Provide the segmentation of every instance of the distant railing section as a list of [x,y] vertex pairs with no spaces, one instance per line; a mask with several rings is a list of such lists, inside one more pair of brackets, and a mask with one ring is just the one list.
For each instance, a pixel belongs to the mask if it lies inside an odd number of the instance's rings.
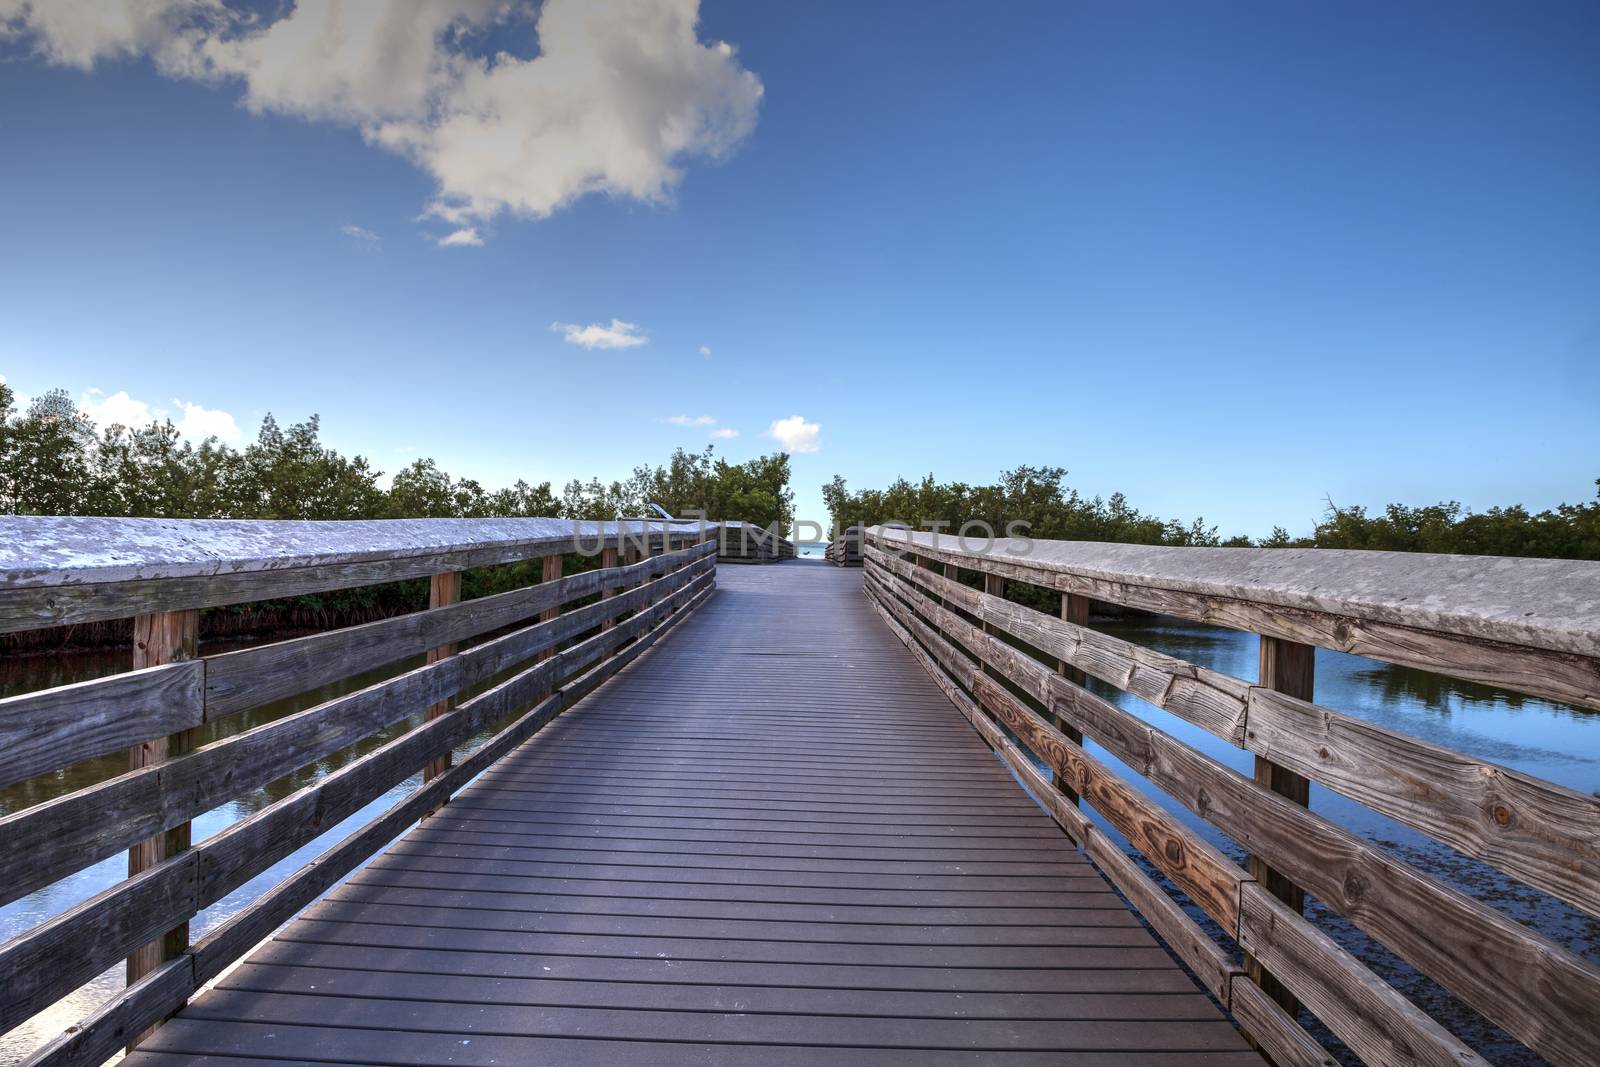
[[[1006,763],[1276,1064],[1324,1064],[1332,1060],[1296,1019],[1302,1004],[1367,1063],[1481,1064],[1484,1060],[1301,915],[1308,892],[1550,1062],[1577,1066],[1600,1063],[1600,967],[1308,809],[1309,782],[1316,782],[1594,916],[1600,915],[1600,799],[1410,737],[1313,703],[1313,646],[1336,649],[1600,709],[1600,564],[1355,552],[1176,548],[1007,540],[973,546],[954,537],[873,526],[864,549],[866,592],[900,637]],[[1260,633],[1260,676],[1253,684],[1089,629],[1091,600]],[[1256,756],[1253,777],[1236,773],[1167,732],[1089,691],[1088,676],[1142,699]],[[1249,851],[1246,870],[1084,749],[1085,736]],[[1080,809],[1090,806],[1238,944],[1241,960],[1219,944]],[[1008,583],[1024,583],[1060,596],[1059,615],[1008,600]],[[982,575],[981,590],[959,580],[964,572]]]
[[839,536],[828,544],[825,551],[825,558],[837,566],[863,566],[862,551],[863,534],[861,528],[853,526],[848,528]]
[[[129,987],[27,1061],[31,1064],[99,1064],[181,1007],[190,995],[397,835],[628,662],[710,594],[714,581],[716,524],[575,523],[558,520],[405,520],[389,522],[228,522],[0,517],[0,631],[135,616],[135,671],[0,700],[0,787],[123,750],[130,751],[130,772],[0,818],[0,906],[122,851],[129,852],[129,878],[0,945],[0,1032],[12,1029],[126,957]],[[200,608],[429,576],[430,607],[415,613],[213,656],[197,654]],[[424,784],[191,945],[186,924],[194,915],[421,771]],[[197,816],[421,714],[421,724],[195,845],[189,823]],[[425,665],[210,744],[199,745],[205,724],[425,653]],[[460,602],[462,569],[542,558],[541,583]],[[563,559],[574,554],[597,558],[598,567],[563,576]],[[453,766],[451,752],[497,724],[499,730]]]

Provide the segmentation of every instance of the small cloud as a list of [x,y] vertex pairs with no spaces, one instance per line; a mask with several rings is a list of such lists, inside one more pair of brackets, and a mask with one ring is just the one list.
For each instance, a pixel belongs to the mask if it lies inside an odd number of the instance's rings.
[[179,431],[186,437],[198,441],[214,436],[223,441],[232,442],[241,440],[242,434],[233,414],[221,410],[207,409],[200,405],[174,399],[173,403],[184,413],[177,423]]
[[466,226],[455,230],[437,241],[438,247],[481,247],[484,243],[476,227]]
[[820,424],[808,422],[801,416],[796,415],[773,421],[768,428],[767,435],[777,440],[786,452],[793,454],[820,452]]
[[710,437],[728,439],[739,437],[739,431],[726,427],[711,430]]
[[713,426],[717,422],[714,417],[707,415],[696,416],[676,415],[667,418],[663,421],[671,424],[681,426]]
[[354,246],[363,253],[374,254],[381,252],[382,248],[382,238],[374,232],[353,224],[346,224],[340,228],[340,233],[351,241]]
[[561,332],[567,342],[592,350],[597,348],[618,349],[647,344],[648,338],[642,333],[639,325],[613,318],[609,326],[598,323],[581,326],[576,324],[556,322],[551,324],[551,330]]
[[405,445],[403,446],[398,446],[393,450],[395,454],[406,454],[415,453],[417,450],[416,446],[412,445]]
[[101,427],[120,425],[131,428],[143,427],[156,420],[156,413],[143,401],[133,399],[125,390],[107,397],[98,387],[85,392],[78,401],[78,408]]
[[711,358],[712,352],[709,346],[701,345],[698,350],[700,355],[704,358],[708,359]]

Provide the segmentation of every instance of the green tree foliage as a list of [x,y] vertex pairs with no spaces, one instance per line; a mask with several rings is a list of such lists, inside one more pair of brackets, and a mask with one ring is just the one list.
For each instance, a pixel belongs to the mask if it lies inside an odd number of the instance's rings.
[[1187,524],[1138,512],[1119,492],[1108,499],[1086,498],[1064,484],[1066,471],[1056,467],[1020,467],[1004,472],[995,484],[984,486],[936,482],[931,475],[914,484],[901,478],[883,490],[851,491],[839,475],[822,489],[835,529],[897,521],[925,530],[937,522],[953,533],[968,521],[983,520],[1000,534],[1014,519],[1029,523],[1028,536],[1036,538],[1174,545],[1338,548],[1600,560],[1600,490],[1595,501],[1532,513],[1518,504],[1474,513],[1455,501],[1419,507],[1391,504],[1378,516],[1369,516],[1363,507],[1338,507],[1331,503],[1310,536],[1293,537],[1280,525],[1267,538],[1219,537],[1217,529],[1198,518]]
[[571,480],[557,497],[550,482],[518,481],[508,488],[487,491],[477,480],[453,477],[430,459],[419,459],[395,474],[387,490],[380,485],[382,474],[363,455],[346,456],[322,443],[318,416],[284,427],[267,414],[254,441],[239,450],[213,439],[186,441],[170,421],[134,428],[112,424],[101,432],[62,389],[49,391],[18,413],[13,391],[0,381],[0,512],[15,514],[92,515],[204,518],[348,519],[419,517],[560,517],[602,520],[646,515],[648,503],[660,503],[674,514],[789,525],[794,517],[787,455],[777,454],[734,464],[704,452],[675,451],[665,466],[639,466],[623,481]]

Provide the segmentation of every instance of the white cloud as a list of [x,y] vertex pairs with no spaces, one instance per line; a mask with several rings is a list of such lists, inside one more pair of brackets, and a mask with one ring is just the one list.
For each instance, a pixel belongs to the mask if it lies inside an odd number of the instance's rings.
[[77,407],[102,428],[119,425],[135,429],[144,427],[158,418],[157,414],[146,402],[134,399],[124,390],[107,397],[100,389],[90,389],[79,398]]
[[374,232],[353,224],[346,224],[340,228],[341,234],[352,241],[357,248],[364,252],[375,253],[382,251],[382,238]]
[[701,356],[708,359],[711,358],[712,352],[709,346],[701,345],[698,350]]
[[484,243],[476,227],[460,227],[436,241],[440,247],[481,247]]
[[695,416],[681,415],[676,415],[667,418],[663,421],[680,426],[714,426],[717,420],[713,417],[708,415]]
[[186,437],[197,442],[210,437],[216,437],[225,442],[235,442],[241,439],[242,433],[233,415],[224,411],[206,408],[200,405],[174,399],[173,403],[183,412],[176,424],[180,432]]
[[723,427],[711,431],[710,436],[714,438],[731,439],[739,436],[739,432],[733,428]]
[[808,422],[801,416],[796,415],[773,421],[769,427],[767,435],[777,440],[786,452],[793,454],[818,452],[820,448],[820,424]]
[[81,395],[77,403],[79,410],[86,414],[102,429],[115,425],[136,429],[171,418],[182,436],[196,442],[214,436],[224,441],[233,442],[240,440],[243,435],[234,416],[230,413],[175,399],[176,417],[142,400],[132,398],[126,390],[107,396],[101,389],[93,388]]
[[[355,126],[370,143],[405,156],[434,179],[436,191],[425,213],[465,230],[504,214],[541,219],[592,192],[664,204],[682,179],[686,159],[725,157],[753,131],[763,90],[759,77],[741,66],[731,45],[698,39],[698,0],[549,0],[536,10],[531,0],[431,0],[427,3],[364,3],[342,0],[279,6],[275,18],[208,0],[0,0],[0,37],[23,38],[49,62],[89,70],[100,60],[149,56],[167,76],[241,85],[248,109]],[[537,35],[538,55],[480,54],[469,50],[491,28],[514,40],[530,41],[529,22]]]
[[609,326],[598,323],[592,323],[586,326],[568,323],[554,322],[550,328],[554,331],[561,332],[567,342],[592,350],[597,348],[614,349],[626,348],[646,344],[649,339],[641,333],[640,325],[613,318]]

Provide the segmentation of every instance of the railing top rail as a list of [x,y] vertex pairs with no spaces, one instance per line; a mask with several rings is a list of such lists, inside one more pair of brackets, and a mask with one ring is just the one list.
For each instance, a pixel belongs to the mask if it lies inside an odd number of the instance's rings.
[[575,551],[595,551],[626,538],[667,536],[672,541],[694,540],[719,527],[716,523],[688,526],[649,520],[598,521],[539,518],[347,520],[200,520],[0,515],[0,632],[127,617],[145,612],[217,606],[373,584]]
[[1290,610],[1296,609],[1466,638],[1600,658],[1600,562],[1357,550],[1181,547],[1089,542],[968,537],[964,546],[957,536],[873,525],[870,535],[943,556],[971,559],[976,570],[986,561],[1041,574],[1169,591]]
[[0,516],[0,582],[9,587],[155,579],[311,567],[413,557],[429,557],[488,547],[570,546],[576,537],[589,540],[626,534],[683,532],[682,524],[650,520],[593,521],[552,518],[431,518],[379,520],[208,520],[35,516]]

